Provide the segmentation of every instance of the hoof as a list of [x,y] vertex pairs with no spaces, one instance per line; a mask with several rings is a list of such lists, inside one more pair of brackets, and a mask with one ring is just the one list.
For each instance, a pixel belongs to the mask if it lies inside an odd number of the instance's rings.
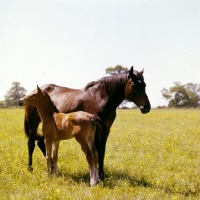
[[92,187],[96,186],[99,182],[99,180],[97,181],[91,181],[90,183],[90,187]]
[[27,167],[29,172],[32,172],[33,171],[33,167],[29,166]]

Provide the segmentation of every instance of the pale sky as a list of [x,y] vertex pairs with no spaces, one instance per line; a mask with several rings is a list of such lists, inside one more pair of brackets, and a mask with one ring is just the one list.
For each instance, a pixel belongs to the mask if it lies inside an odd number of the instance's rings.
[[18,81],[29,92],[35,89],[37,84],[41,86],[47,83],[51,83],[72,88],[83,88],[88,82],[102,78],[105,74],[106,67],[113,67],[119,64],[128,68],[132,66],[139,71],[144,67],[144,76],[147,87],[146,90],[148,96],[153,107],[168,103],[162,98],[161,91],[164,88],[170,89],[176,80],[184,84],[191,82],[194,83],[200,83],[200,0],[99,0],[5,0],[0,0],[0,100],[3,100],[6,93],[11,87],[13,82]]

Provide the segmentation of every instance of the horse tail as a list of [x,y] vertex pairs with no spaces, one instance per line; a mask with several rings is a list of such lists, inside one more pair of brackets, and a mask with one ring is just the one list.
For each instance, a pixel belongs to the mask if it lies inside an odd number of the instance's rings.
[[25,114],[24,121],[24,130],[27,137],[29,137],[29,125]]

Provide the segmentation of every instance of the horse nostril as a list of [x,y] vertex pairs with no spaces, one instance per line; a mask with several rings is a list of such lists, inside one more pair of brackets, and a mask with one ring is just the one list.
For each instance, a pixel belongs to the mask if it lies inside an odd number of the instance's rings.
[[144,106],[142,106],[138,107],[142,110],[144,109]]
[[144,105],[144,110],[149,111],[150,111],[151,107],[151,105],[149,103],[148,105]]
[[140,106],[140,109],[143,114],[145,114],[149,112],[151,108],[150,104],[147,104],[143,106]]

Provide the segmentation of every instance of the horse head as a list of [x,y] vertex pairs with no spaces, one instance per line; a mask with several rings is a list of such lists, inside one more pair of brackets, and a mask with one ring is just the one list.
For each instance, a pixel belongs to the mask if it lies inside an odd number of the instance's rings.
[[143,75],[144,71],[143,69],[141,72],[135,70],[134,71],[132,66],[130,70],[129,69],[128,80],[125,89],[125,98],[130,101],[134,102],[140,109],[143,114],[145,114],[149,112],[151,108],[151,106],[147,95],[145,90],[146,86]]
[[39,101],[38,96],[41,94],[43,94],[42,90],[40,89],[38,85],[37,84],[37,89],[33,91],[28,95],[23,97],[18,100],[18,104],[19,106],[34,105],[38,104]]

